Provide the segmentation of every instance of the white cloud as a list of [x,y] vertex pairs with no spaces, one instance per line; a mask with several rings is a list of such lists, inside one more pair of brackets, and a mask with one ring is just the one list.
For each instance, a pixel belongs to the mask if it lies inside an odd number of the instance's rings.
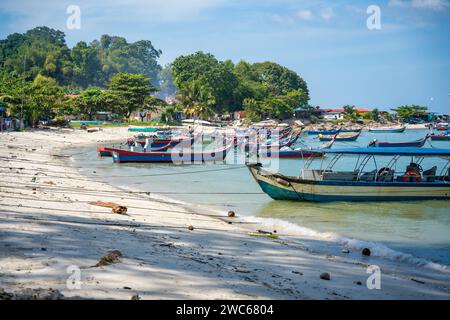
[[326,8],[324,8],[320,13],[321,18],[327,21],[331,19],[334,15],[334,12],[332,8],[330,7]]
[[296,17],[301,20],[311,20],[313,19],[313,15],[311,11],[309,10],[300,10],[296,13]]
[[408,1],[404,0],[390,0],[388,4],[389,6],[394,7],[408,8],[423,9],[427,9],[431,10],[440,11],[445,10],[445,9],[450,7],[450,4],[448,0],[412,0]]

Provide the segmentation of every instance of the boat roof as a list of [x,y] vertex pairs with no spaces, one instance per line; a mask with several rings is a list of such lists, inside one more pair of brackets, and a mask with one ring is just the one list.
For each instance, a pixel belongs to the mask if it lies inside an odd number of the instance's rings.
[[314,151],[332,154],[352,154],[383,155],[418,156],[450,156],[450,149],[426,148],[417,148],[415,147],[398,149],[400,148],[385,147],[369,148],[366,147],[362,148],[346,148],[324,149],[318,149]]

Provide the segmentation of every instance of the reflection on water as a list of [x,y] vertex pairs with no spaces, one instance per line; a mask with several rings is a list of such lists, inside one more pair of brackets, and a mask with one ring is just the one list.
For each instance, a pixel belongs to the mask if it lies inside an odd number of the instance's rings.
[[[281,201],[274,201],[262,192],[246,168],[236,165],[233,158],[226,164],[222,163],[199,165],[141,164],[114,164],[110,158],[98,159],[93,148],[88,148],[84,154],[74,157],[77,164],[87,168],[87,172],[94,170],[102,177],[112,184],[119,186],[127,186],[150,192],[168,192],[167,196],[189,202],[226,210],[231,208],[241,215],[280,219],[321,232],[331,232],[335,234],[358,239],[381,242],[392,248],[434,261],[450,265],[450,201],[391,202],[353,203],[348,202],[316,203]],[[377,134],[363,132],[357,142],[337,142],[335,147],[346,147],[365,146],[376,137],[380,141],[411,141],[422,137],[429,131],[423,130],[408,130],[401,134]],[[302,164],[302,160],[288,160],[282,159],[279,163],[278,171],[290,175],[299,175]],[[315,136],[303,137],[302,144],[309,146],[316,146],[320,144]],[[449,148],[450,142],[432,142],[434,147]],[[426,170],[433,163],[426,161],[423,166]],[[207,170],[225,169],[219,172]],[[404,169],[399,165],[399,171]]]

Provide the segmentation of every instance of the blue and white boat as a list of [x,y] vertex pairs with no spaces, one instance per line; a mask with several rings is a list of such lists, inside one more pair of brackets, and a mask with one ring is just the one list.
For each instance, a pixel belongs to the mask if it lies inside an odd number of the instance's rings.
[[[313,157],[306,161],[300,177],[287,176],[264,169],[261,164],[249,164],[248,168],[263,191],[275,200],[313,201],[318,202],[343,201],[394,201],[431,200],[435,199],[450,200],[450,149],[420,148],[404,148],[400,149],[381,148],[352,148],[319,150],[325,154],[332,156],[325,166],[323,160],[315,161]],[[341,160],[346,170],[335,170],[336,164]],[[319,164],[320,168],[312,168],[314,162]],[[354,165],[350,165],[349,158],[353,159]],[[429,166],[426,171],[422,166]]]

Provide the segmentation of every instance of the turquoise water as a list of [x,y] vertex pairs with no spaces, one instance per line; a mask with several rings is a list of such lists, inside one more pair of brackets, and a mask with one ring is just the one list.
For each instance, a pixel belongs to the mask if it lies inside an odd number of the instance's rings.
[[[445,201],[354,203],[345,202],[329,203],[310,203],[283,201],[274,201],[262,192],[244,165],[235,163],[233,156],[227,157],[227,163],[176,166],[168,164],[113,164],[111,158],[98,158],[94,148],[90,147],[73,155],[77,164],[86,168],[86,174],[94,170],[101,177],[114,185],[158,193],[173,198],[209,208],[224,211],[233,210],[240,216],[261,218],[269,223],[286,220],[289,231],[306,232],[318,236],[332,234],[337,238],[350,238],[363,243],[370,241],[393,250],[431,261],[450,266],[450,201]],[[343,147],[366,146],[368,142],[376,138],[381,141],[409,141],[422,138],[428,130],[407,130],[403,133],[383,133],[379,134],[363,132],[357,142],[336,142],[334,147]],[[282,159],[279,163],[278,171],[290,175],[299,175],[303,161]],[[310,146],[317,146],[322,143],[314,136],[303,137],[301,143]],[[432,142],[435,148],[450,148],[450,142]],[[336,169],[348,168],[355,163],[344,161],[337,164]],[[404,170],[407,162],[398,164],[398,171]],[[425,161],[422,166],[427,170],[433,164]],[[387,257],[394,254],[385,249]],[[219,170],[206,172],[203,170]],[[428,142],[425,147],[430,146]]]

